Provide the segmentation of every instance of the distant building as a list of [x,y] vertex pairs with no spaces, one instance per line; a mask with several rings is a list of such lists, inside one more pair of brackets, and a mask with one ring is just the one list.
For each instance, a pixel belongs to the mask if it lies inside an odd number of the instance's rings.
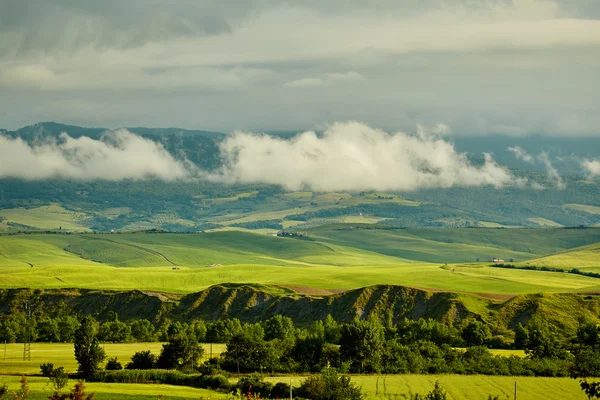
[[505,261],[502,259],[496,257],[491,260],[491,261],[496,264],[503,264]]

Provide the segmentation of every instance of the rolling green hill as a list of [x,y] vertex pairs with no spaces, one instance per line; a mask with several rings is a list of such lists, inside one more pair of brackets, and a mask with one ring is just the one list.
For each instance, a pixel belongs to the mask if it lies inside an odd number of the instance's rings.
[[301,288],[310,294],[316,291],[332,292],[379,284],[390,284],[462,292],[508,294],[543,292],[590,292],[600,285],[598,278],[572,274],[516,269],[492,268],[486,260],[495,257],[525,262],[559,251],[552,262],[582,268],[592,266],[596,247],[578,247],[598,240],[598,229],[409,229],[387,228],[381,225],[340,224],[310,229],[307,238],[277,237],[239,232],[223,232],[188,234],[148,233],[106,234],[20,234],[0,235],[0,288],[69,288],[131,290],[135,289],[187,293],[224,283],[252,283]]

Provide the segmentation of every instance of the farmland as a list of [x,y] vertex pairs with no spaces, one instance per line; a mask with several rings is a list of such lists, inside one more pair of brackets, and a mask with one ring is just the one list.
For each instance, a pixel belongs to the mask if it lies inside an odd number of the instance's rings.
[[307,239],[297,239],[239,232],[222,232],[191,234],[16,234],[0,236],[0,288],[28,287],[37,288],[137,289],[184,293],[200,290],[219,283],[251,283],[290,286],[303,286],[327,290],[355,288],[382,283],[454,291],[509,294],[540,292],[585,292],[598,285],[596,278],[549,272],[492,268],[487,260],[496,256],[519,263],[538,263],[555,267],[592,269],[599,267],[595,242],[600,238],[599,229],[496,229],[492,228],[460,229],[383,229],[379,225],[359,224],[336,224],[307,230]]

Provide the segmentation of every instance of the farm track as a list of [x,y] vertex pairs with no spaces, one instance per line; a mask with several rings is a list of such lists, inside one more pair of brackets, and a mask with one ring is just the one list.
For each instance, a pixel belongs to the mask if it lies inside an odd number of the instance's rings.
[[[112,243],[119,245],[122,245],[134,248],[148,253],[159,257],[163,259],[168,263],[174,266],[179,266],[172,261],[165,255],[155,250],[150,249],[137,245],[125,242],[116,241],[109,239],[105,238],[93,237],[85,237],[83,241],[91,240],[104,241]],[[74,254],[78,253],[71,252],[66,246],[65,250]]]

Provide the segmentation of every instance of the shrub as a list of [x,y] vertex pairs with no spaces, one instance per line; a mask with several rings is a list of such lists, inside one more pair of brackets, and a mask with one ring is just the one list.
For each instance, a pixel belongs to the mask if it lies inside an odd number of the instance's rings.
[[132,356],[131,361],[127,364],[125,368],[128,369],[145,370],[152,369],[156,367],[156,356],[148,350],[146,351],[141,351],[137,352]]
[[54,364],[52,363],[44,363],[40,365],[40,368],[42,376],[50,378],[54,369]]
[[320,375],[312,376],[305,380],[298,390],[298,396],[312,400],[359,400],[363,399],[361,389],[353,384],[348,376],[342,375],[338,375],[336,370],[331,368],[326,368]]
[[253,374],[248,376],[240,378],[237,387],[243,395],[249,394],[256,395],[266,398],[270,397],[273,386],[270,382],[264,382],[263,377],[257,374]]
[[106,366],[105,367],[106,370],[122,370],[123,368],[121,363],[119,362],[117,357],[113,358],[110,358],[107,362]]
[[13,393],[13,399],[16,400],[24,400],[28,398],[30,393],[30,390],[28,384],[27,377],[23,376],[22,375],[21,382],[21,387],[18,391],[14,392]]
[[231,385],[227,379],[221,375],[205,376],[198,374],[185,374],[179,371],[173,370],[121,370],[117,371],[99,371],[87,379],[92,382],[119,383],[133,383],[138,384],[157,383],[181,386],[189,386],[199,388],[204,388],[217,389],[227,391],[231,389]]

